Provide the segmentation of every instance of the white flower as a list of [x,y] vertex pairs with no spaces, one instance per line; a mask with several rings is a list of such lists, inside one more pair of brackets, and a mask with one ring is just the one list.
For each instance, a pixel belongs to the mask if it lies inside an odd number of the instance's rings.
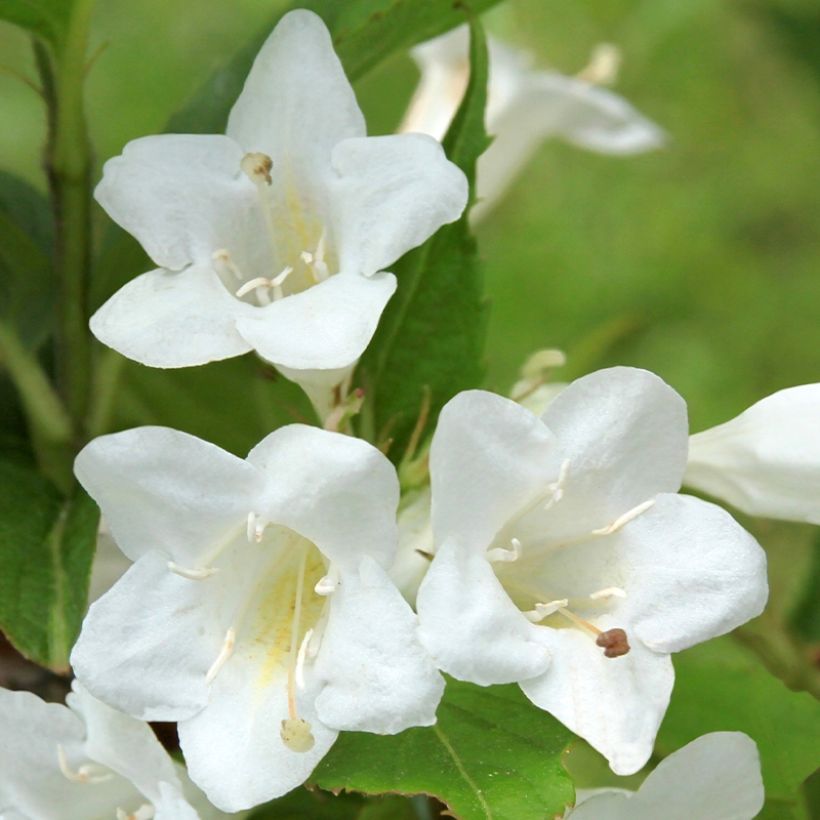
[[757,746],[746,734],[735,732],[717,732],[702,736],[664,759],[648,776],[636,793],[618,789],[602,789],[578,793],[578,804],[564,816],[577,820],[688,820],[752,820],[762,810],[765,798]]
[[[479,202],[470,215],[478,219],[493,206],[542,142],[549,137],[559,137],[579,147],[606,154],[625,155],[659,148],[665,140],[662,131],[619,96],[595,85],[589,80],[606,81],[614,69],[599,63],[612,63],[612,51],[605,51],[586,79],[534,68],[531,55],[511,48],[490,38],[488,42],[490,65],[486,128],[496,139],[479,160],[477,173]],[[421,71],[420,83],[399,130],[405,132],[422,132],[440,139],[444,136],[467,86],[469,72],[467,28],[461,27],[414,48],[412,53]]]
[[762,611],[767,595],[765,556],[758,544],[722,509],[692,497],[677,494],[688,456],[686,408],[682,398],[653,373],[629,368],[612,368],[580,379],[559,393],[541,419],[510,400],[481,391],[460,393],[443,409],[431,448],[432,518],[436,554],[417,594],[422,639],[443,672],[483,685],[517,682],[531,701],[551,713],[607,757],[614,772],[630,775],[646,763],[670,696],[674,674],[669,654],[730,630]]
[[395,518],[399,490],[395,471],[383,455],[362,440],[296,424],[271,433],[243,460],[192,436],[165,428],[142,428],[96,439],[79,454],[75,468],[79,480],[100,506],[118,546],[136,563],[89,611],[71,658],[76,674],[97,697],[144,720],[176,720],[190,776],[226,812],[248,807],[285,793],[304,781],[343,730],[394,733],[413,725],[432,725],[444,682],[418,642],[416,617],[386,575],[398,539]]
[[397,552],[389,573],[391,579],[411,605],[415,604],[416,595],[421,580],[429,567],[433,552],[433,536],[430,518],[431,494],[429,483],[421,487],[410,491],[403,497],[398,516],[399,540]]
[[0,723],[3,729],[3,742],[0,746],[0,816],[9,820],[158,820],[194,820],[225,816],[205,804],[202,794],[192,794],[193,802],[200,804],[200,815],[183,793],[184,786],[193,791],[183,769],[174,763],[147,724],[116,711],[97,700],[75,681],[66,706],[46,703],[33,694],[0,689]]
[[685,484],[725,501],[751,515],[820,524],[820,384],[810,384],[782,390],[761,400],[732,420],[691,437]]
[[320,17],[302,9],[286,14],[263,46],[228,120],[227,136],[166,134],[129,142],[121,156],[108,161],[95,196],[112,218],[138,239],[158,268],[125,285],[92,317],[91,328],[99,339],[131,359],[156,367],[183,367],[233,357],[254,349],[289,377],[310,387],[340,383],[366,347],[397,282],[384,268],[461,214],[468,198],[466,177],[446,158],[436,140],[418,134],[367,138],[364,119]]

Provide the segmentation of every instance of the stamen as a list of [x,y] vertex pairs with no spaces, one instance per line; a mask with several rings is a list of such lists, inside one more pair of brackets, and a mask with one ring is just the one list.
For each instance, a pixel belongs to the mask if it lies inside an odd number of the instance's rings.
[[255,543],[261,543],[266,525],[259,520],[256,515],[252,510],[248,515],[247,522],[247,528],[246,533],[248,542]]
[[223,644],[217,657],[209,669],[206,674],[206,684],[212,683],[224,665],[233,653],[236,637],[235,629],[231,626],[227,631]]
[[568,599],[560,599],[545,603],[536,603],[534,610],[528,611],[523,613],[528,619],[534,623],[538,623],[558,611],[567,606],[569,602]]
[[227,249],[219,249],[212,254],[212,258],[214,265],[231,274],[241,281],[244,277],[238,267],[233,261]]
[[309,751],[314,745],[315,741],[311,731],[309,723],[298,716],[296,697],[296,671],[298,664],[298,651],[297,647],[300,622],[305,573],[307,560],[307,549],[303,547],[298,569],[293,618],[291,632],[287,689],[288,718],[281,721],[280,736],[285,746],[292,751],[302,753]]
[[608,587],[592,593],[588,596],[591,600],[605,599],[610,597],[625,598],[627,597],[626,591],[619,587]]
[[630,648],[626,634],[624,630],[619,628],[614,628],[601,633],[595,641],[598,646],[604,648],[604,655],[608,658],[615,658],[620,657],[629,653]]
[[168,561],[167,566],[170,571],[190,580],[203,580],[211,576],[220,570],[215,567],[187,568],[179,565],[172,561]]
[[303,638],[298,651],[295,669],[295,679],[297,687],[301,690],[305,690],[304,671],[304,666],[309,644],[314,632],[312,628],[307,630]]
[[114,777],[113,773],[102,766],[97,764],[83,764],[75,771],[71,769],[64,749],[62,745],[58,743],[57,750],[58,764],[61,772],[66,779],[74,783],[92,785],[109,781]]
[[577,78],[596,85],[610,85],[616,81],[621,62],[621,53],[617,46],[607,43],[600,43],[593,50],[588,65],[577,74]]
[[643,502],[622,515],[610,524],[602,528],[596,529],[592,531],[592,535],[607,535],[615,533],[628,523],[633,520],[652,507],[656,503],[654,498]]
[[568,459],[564,459],[560,467],[558,477],[556,481],[548,485],[547,489],[550,494],[550,496],[544,507],[545,510],[549,509],[555,504],[562,500],[569,470],[570,462]]
[[126,813],[123,809],[118,807],[116,811],[116,820],[152,820],[155,816],[155,808],[150,804],[142,804],[135,813]]
[[257,277],[244,283],[234,294],[239,298],[241,298],[252,291],[263,288],[268,288],[272,286],[272,281],[265,277]]
[[334,592],[338,585],[338,581],[333,579],[326,575],[321,578],[314,586],[314,592],[320,596],[328,596]]
[[273,296],[274,300],[280,299],[284,297],[282,286],[294,269],[290,266],[286,266],[277,276],[270,280],[270,285],[273,291]]
[[491,562],[514,562],[520,557],[522,549],[521,541],[517,538],[513,537],[510,541],[512,549],[494,548],[487,551],[487,559]]
[[245,155],[240,162],[240,168],[254,184],[258,185],[262,184],[271,185],[272,181],[271,172],[273,165],[272,159],[267,155],[261,152],[252,152]]

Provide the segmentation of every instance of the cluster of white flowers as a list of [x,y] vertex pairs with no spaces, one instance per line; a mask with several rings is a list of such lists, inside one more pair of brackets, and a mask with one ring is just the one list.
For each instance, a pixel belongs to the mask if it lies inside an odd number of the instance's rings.
[[[678,492],[683,482],[752,514],[820,522],[820,452],[815,451],[820,384],[780,392],[726,424],[689,438],[686,404],[661,378],[643,370],[613,367],[552,391],[537,415],[515,401],[478,390],[458,394],[440,414],[429,455],[430,480],[396,522],[400,491],[395,469],[376,447],[351,436],[298,424],[276,429],[242,460],[207,442],[168,428],[146,427],[96,438],[76,458],[76,477],[100,507],[114,541],[133,565],[91,606],[71,658],[77,678],[67,709],[22,693],[0,692],[4,730],[0,806],[2,818],[206,818],[255,806],[303,783],[343,730],[389,734],[434,723],[445,682],[440,672],[484,686],[516,681],[527,697],[601,752],[618,775],[635,773],[647,763],[674,684],[670,654],[733,629],[763,611],[767,596],[765,555],[754,539],[721,507]],[[431,132],[366,138],[364,120],[321,19],[303,10],[283,18],[257,58],[223,136],[164,135],[137,140],[107,164],[96,197],[112,218],[138,238],[157,266],[118,291],[91,320],[96,337],[131,359],[156,367],[186,367],[254,351],[304,388],[323,417],[338,402],[397,282],[384,268],[464,212],[469,185],[438,142],[466,83],[465,32],[457,31],[416,50],[424,74],[403,130]],[[621,99],[590,82],[610,74],[609,50],[577,79],[539,71],[502,45],[493,44],[488,127],[498,138],[479,168],[480,189],[493,200],[539,140],[554,133],[590,149],[624,154],[657,146],[662,133]],[[663,762],[638,791],[583,794],[572,818],[751,818],[763,802],[756,748],[744,735],[706,736]],[[171,761],[144,721],[176,721],[187,771]]]

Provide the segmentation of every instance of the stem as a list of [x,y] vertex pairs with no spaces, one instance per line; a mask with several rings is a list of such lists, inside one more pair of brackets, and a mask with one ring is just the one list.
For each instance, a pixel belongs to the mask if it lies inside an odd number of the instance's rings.
[[53,63],[41,47],[36,53],[49,109],[49,135],[46,150],[46,165],[55,217],[55,265],[58,282],[58,316],[56,346],[58,387],[72,419],[75,438],[82,440],[90,391],[91,363],[91,346],[88,328],[88,280],[91,263],[91,148],[85,119],[83,91],[86,65],[87,32],[94,0],[76,0],[64,41],[56,48]]
[[90,437],[95,437],[103,434],[109,430],[118,386],[122,372],[126,363],[126,359],[112,349],[106,349],[99,355],[94,375],[94,388],[88,417],[87,432]]

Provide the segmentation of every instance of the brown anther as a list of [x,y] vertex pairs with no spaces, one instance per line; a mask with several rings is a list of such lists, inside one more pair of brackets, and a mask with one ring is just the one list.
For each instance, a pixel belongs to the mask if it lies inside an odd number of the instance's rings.
[[419,549],[414,550],[421,556],[429,561],[433,561],[434,555],[427,551]]
[[620,657],[629,653],[630,649],[626,633],[622,628],[614,628],[603,632],[596,638],[596,645],[604,649],[604,655],[608,658],[615,658]]
[[271,157],[266,154],[259,152],[253,152],[245,155],[241,162],[241,166],[244,173],[253,180],[263,180],[268,185],[272,184],[271,172],[273,165]]

